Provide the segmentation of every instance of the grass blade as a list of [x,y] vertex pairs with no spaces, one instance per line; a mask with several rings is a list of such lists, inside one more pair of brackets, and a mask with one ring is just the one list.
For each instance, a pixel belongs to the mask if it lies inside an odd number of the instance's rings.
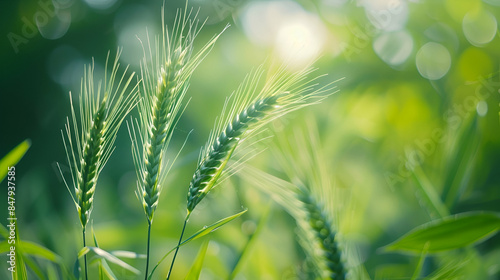
[[29,148],[32,142],[28,139],[26,139],[13,149],[5,156],[0,160],[0,183],[4,179],[8,172],[8,167],[16,165],[21,159],[25,154]]
[[236,261],[232,271],[227,280],[233,280],[239,272],[247,261],[251,253],[251,252],[255,245],[260,234],[265,227],[269,219],[271,211],[271,204],[269,204],[264,211],[264,213],[261,218],[255,230],[251,235],[244,248],[240,255]]
[[427,208],[428,212],[430,213],[431,217],[435,217],[442,218],[447,216],[450,214],[448,209],[441,199],[435,188],[424,172],[418,165],[413,171],[412,176],[416,185],[418,189],[422,195],[423,203]]
[[108,277],[110,279],[118,279],[114,274],[108,264],[106,260],[104,259],[102,259],[100,265],[102,269],[102,273]]
[[191,236],[183,241],[180,245],[173,248],[165,254],[152,270],[148,277],[148,279],[150,279],[157,268],[166,257],[175,250],[179,247],[181,247],[186,244],[197,239],[209,234],[214,231],[215,231],[224,225],[239,217],[248,211],[244,210],[240,212],[231,216],[229,216],[218,221],[209,226],[206,226],[201,229]]
[[32,242],[28,241],[21,241],[23,252],[26,254],[37,257],[56,263],[60,263],[62,262],[62,258],[61,257],[50,250],[42,246]]
[[461,248],[482,242],[496,233],[500,230],[500,214],[492,212],[467,212],[447,217],[424,224],[412,230],[396,241],[384,247],[384,251],[400,251],[415,254],[420,254],[428,245],[428,253],[433,253]]
[[185,280],[197,280],[199,279],[205,257],[208,247],[209,241],[205,241],[201,247],[192,267],[191,268],[186,277]]
[[136,269],[105,250],[95,247],[85,247],[78,253],[78,258],[80,258],[84,256],[90,252],[92,252],[96,254],[98,258],[100,258],[104,259],[121,267],[135,274],[140,274],[139,270]]
[[28,279],[27,276],[26,263],[25,265],[24,257],[22,249],[20,245],[20,241],[17,224],[16,223],[15,236],[16,244],[19,244],[15,247],[16,261],[15,259],[16,266],[15,270],[12,274],[12,276],[13,280],[24,280]]

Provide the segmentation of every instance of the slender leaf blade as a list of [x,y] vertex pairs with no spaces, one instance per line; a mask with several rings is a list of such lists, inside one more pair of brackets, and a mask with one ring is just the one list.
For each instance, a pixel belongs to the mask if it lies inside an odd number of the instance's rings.
[[101,270],[102,268],[102,273],[108,277],[109,279],[113,279],[117,280],[118,278],[116,276],[112,271],[107,262],[105,259],[102,259],[100,264]]
[[479,243],[492,236],[500,230],[500,214],[493,212],[468,212],[450,216],[427,223],[412,230],[396,241],[384,247],[385,251],[400,251],[419,254],[425,249],[426,243],[428,243],[427,253],[433,253],[461,248],[471,245]]
[[60,263],[62,260],[62,258],[50,250],[44,247],[32,242],[28,241],[21,241],[22,246],[23,250],[24,253],[29,255],[45,259],[51,261],[55,263]]
[[203,265],[203,264],[208,247],[209,242],[207,240],[201,247],[199,252],[193,265],[187,275],[185,279],[186,280],[198,280],[200,276]]
[[215,231],[222,226],[239,217],[248,211],[246,208],[245,210],[233,215],[222,219],[209,226],[205,227],[201,229],[181,243],[181,246],[186,244],[197,239],[206,235],[214,231]]
[[140,254],[135,252],[130,251],[118,250],[114,250],[116,251],[111,251],[110,253],[119,258],[136,259],[145,259],[148,257],[144,254]]
[[97,255],[100,258],[104,259],[121,267],[134,273],[139,275],[140,271],[121,260],[110,253],[102,249],[95,247],[85,247],[79,252],[78,257],[80,258],[91,251]]
[[20,241],[17,224],[16,223],[15,236],[15,245],[16,243],[15,249],[15,253],[16,257],[15,262],[16,266],[15,270],[12,274],[12,279],[15,280],[23,280],[28,279],[27,276],[26,264],[24,259],[25,257],[22,250],[21,246]]
[[216,230],[227,223],[237,218],[242,215],[248,211],[247,209],[244,210],[231,216],[229,216],[220,220],[209,226],[204,227],[188,238],[180,244],[180,245],[173,248],[166,253],[155,266],[150,273],[148,277],[148,279],[152,279],[152,276],[157,268],[162,263],[164,259],[178,247],[180,247],[187,244],[188,243],[206,235]]
[[4,157],[0,160],[0,183],[4,179],[8,172],[8,167],[16,165],[21,159],[25,154],[29,148],[32,142],[28,139],[26,139],[17,146],[12,150]]

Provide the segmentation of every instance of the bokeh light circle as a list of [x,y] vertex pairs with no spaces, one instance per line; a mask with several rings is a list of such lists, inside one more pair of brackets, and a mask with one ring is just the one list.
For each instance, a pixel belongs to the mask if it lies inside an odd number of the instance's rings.
[[[53,40],[58,39],[64,36],[68,31],[71,24],[72,20],[71,14],[69,10],[60,10],[55,13],[46,17],[40,16],[35,18],[35,22],[40,33],[40,35],[46,39]],[[41,12],[36,12],[42,14]]]
[[476,110],[479,116],[483,117],[486,116],[486,115],[488,111],[488,104],[483,100],[482,100],[477,103]]
[[412,38],[410,34],[406,31],[399,31],[397,32],[385,33],[379,36],[375,39],[373,44],[373,48],[376,54],[386,63],[394,66],[399,65],[405,62],[412,53],[414,43]]
[[485,10],[481,10],[477,12],[473,11],[466,14],[463,20],[462,25],[463,31],[465,36],[470,43],[477,46],[483,45],[488,43],[493,40],[497,32],[497,21],[495,17],[489,12]]
[[416,65],[419,72],[423,77],[432,80],[437,80],[441,78],[446,75],[449,70],[451,66],[451,57],[449,51],[442,45],[434,42],[430,42],[422,46],[417,53],[416,58]]

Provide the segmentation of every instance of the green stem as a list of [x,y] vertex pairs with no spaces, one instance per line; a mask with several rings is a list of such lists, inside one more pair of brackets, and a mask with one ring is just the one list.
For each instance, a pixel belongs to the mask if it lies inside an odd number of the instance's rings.
[[149,259],[150,257],[150,243],[151,231],[151,227],[152,225],[151,220],[148,219],[148,230],[147,247],[147,258],[146,263],[145,276],[145,280],[149,279],[148,278]]
[[189,214],[188,214],[185,219],[181,234],[173,257],[169,271],[166,279],[169,280],[173,267],[178,251],[181,243],[182,239],[186,226],[189,216]]
[[[84,257],[84,265],[85,275],[85,279],[88,280],[88,276],[87,263],[87,254],[85,254]],[[85,228],[84,226],[82,234],[83,236],[83,247],[86,247],[86,240],[85,236],[86,236],[85,232]]]

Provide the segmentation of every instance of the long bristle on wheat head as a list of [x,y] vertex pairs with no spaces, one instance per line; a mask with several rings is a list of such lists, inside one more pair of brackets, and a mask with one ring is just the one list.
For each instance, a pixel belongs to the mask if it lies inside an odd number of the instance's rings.
[[188,88],[190,79],[194,71],[211,49],[222,32],[216,35],[203,47],[197,53],[193,53],[194,41],[203,25],[198,22],[197,15],[186,9],[178,11],[171,31],[164,23],[164,9],[162,9],[162,33],[161,38],[157,37],[151,42],[149,37],[144,49],[144,57],[141,63],[142,85],[141,90],[141,101],[139,105],[139,119],[129,123],[129,130],[132,141],[132,152],[138,178],[137,185],[137,196],[141,202],[149,222],[152,222],[155,210],[157,207],[163,183],[168,173],[169,168],[173,163],[164,158],[175,127],[182,112],[182,102]]
[[[84,75],[82,79],[78,103],[79,110],[75,110],[75,106],[70,92],[71,119],[68,116],[64,131],[61,131],[71,176],[71,180],[66,180],[61,172],[66,186],[76,206],[82,227],[86,228],[93,206],[94,196],[97,183],[101,171],[111,155],[118,130],[124,118],[133,108],[137,103],[137,85],[133,85],[132,80],[135,73],[127,74],[128,65],[122,74],[118,74],[120,66],[119,61],[121,50],[118,50],[110,72],[108,67],[109,53],[106,62],[104,78],[95,84],[94,63],[84,67]],[[74,193],[70,190],[69,183],[73,186]]]
[[[264,73],[262,65],[252,74],[248,75],[240,86],[226,102],[223,111],[215,128],[211,133],[208,141],[201,152],[199,162],[190,183],[187,198],[187,210],[189,215],[199,203],[217,183],[231,157],[242,143],[257,133],[261,127],[273,120],[298,109],[321,102],[325,98],[333,93],[331,84],[319,87],[317,81],[321,76],[310,78],[309,75],[316,70],[310,66],[293,73],[288,73],[286,67],[282,66],[275,72],[267,77],[262,87],[258,90],[259,83]],[[231,101],[230,110],[226,109]]]

